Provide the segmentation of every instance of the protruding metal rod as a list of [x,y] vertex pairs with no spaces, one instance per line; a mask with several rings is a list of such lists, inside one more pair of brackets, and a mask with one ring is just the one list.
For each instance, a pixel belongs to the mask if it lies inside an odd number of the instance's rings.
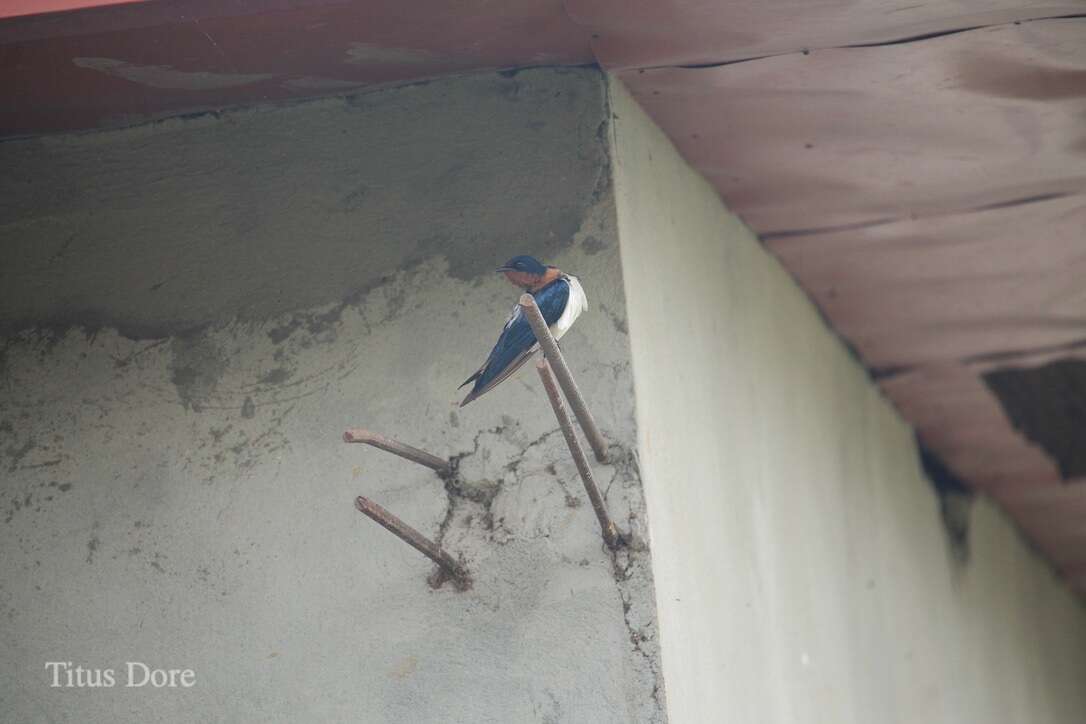
[[621,543],[621,538],[615,525],[610,517],[593,475],[586,456],[577,437],[571,420],[566,410],[547,359],[537,361],[537,369],[567,444],[569,448],[601,527],[604,540],[609,548],[614,549]]
[[529,294],[525,294],[520,297],[519,302],[540,345],[547,360],[549,360],[554,373],[567,399],[585,434],[597,460],[605,464],[608,460],[606,443],[586,405],[566,362],[533,297]]
[[350,443],[364,443],[397,455],[411,461],[430,468],[444,475],[451,474],[451,466],[448,460],[441,458],[419,449],[365,429],[357,428],[347,430],[343,436],[344,441]]
[[451,555],[393,514],[378,504],[360,495],[355,501],[356,507],[360,511],[429,558],[451,577],[462,584],[471,580],[467,570],[454,559]]

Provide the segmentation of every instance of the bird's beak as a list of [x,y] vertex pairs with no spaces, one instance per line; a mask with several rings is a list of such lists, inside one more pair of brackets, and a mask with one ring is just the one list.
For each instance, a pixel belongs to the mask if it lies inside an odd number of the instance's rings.
[[504,266],[498,268],[494,271],[497,273],[504,272],[515,271],[512,267]]

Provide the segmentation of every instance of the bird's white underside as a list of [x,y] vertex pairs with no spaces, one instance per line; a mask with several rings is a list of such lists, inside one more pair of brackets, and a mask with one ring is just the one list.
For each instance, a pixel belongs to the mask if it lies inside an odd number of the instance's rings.
[[[566,306],[558,320],[549,327],[555,339],[560,339],[572,326],[581,313],[587,310],[588,306],[587,298],[578,279],[574,276],[566,275],[570,288],[570,293]],[[518,319],[522,312],[519,303],[514,306],[510,316],[505,325],[506,329]],[[538,344],[534,344],[531,350],[533,352],[538,350]]]
[[566,305],[561,316],[550,328],[555,339],[560,339],[572,326],[581,313],[586,310],[588,305],[586,296],[577,278],[567,275],[567,279],[570,286],[570,294]]
[[[565,307],[558,320],[548,328],[556,340],[561,338],[572,326],[581,313],[588,308],[587,299],[582,287],[576,277],[564,275],[570,287],[570,293]],[[500,376],[493,380],[480,391],[474,391],[460,404],[463,406],[480,395],[491,389],[517,370],[520,366],[539,351],[539,345],[537,341],[508,367]],[[523,312],[518,302],[505,325],[506,329],[520,318]]]

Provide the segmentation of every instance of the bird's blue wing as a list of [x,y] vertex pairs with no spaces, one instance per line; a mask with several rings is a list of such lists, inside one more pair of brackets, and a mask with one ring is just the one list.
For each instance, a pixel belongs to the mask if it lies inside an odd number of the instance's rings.
[[[468,381],[475,380],[474,388],[460,405],[463,406],[491,389],[518,369],[528,358],[534,350],[536,343],[535,336],[518,303],[483,367]],[[569,299],[570,287],[564,279],[559,279],[534,295],[543,317],[549,326],[554,324],[560,317]]]
[[535,299],[546,322],[550,326],[556,323],[564,311],[570,295],[570,284],[566,279],[560,278],[535,294]]

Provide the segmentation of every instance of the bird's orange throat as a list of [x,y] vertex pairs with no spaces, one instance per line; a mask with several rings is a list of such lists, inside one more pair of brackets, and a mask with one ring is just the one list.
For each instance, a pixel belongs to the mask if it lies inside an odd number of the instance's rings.
[[549,284],[558,279],[561,274],[560,270],[554,267],[549,267],[544,275],[535,278],[535,281],[531,287],[529,287],[529,291],[534,293],[545,287]]

